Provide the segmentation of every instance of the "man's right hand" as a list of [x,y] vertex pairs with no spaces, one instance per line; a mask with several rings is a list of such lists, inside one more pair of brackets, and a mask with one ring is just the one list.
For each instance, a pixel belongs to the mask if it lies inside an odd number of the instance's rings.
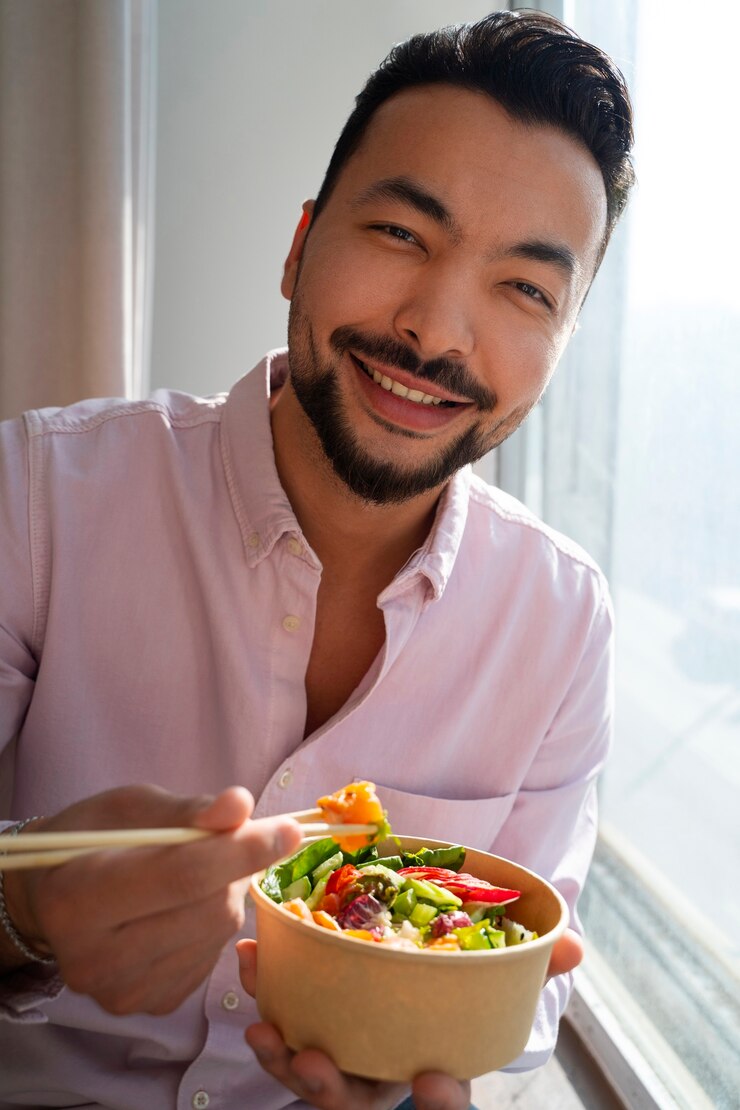
[[73,990],[90,996],[106,1010],[117,1015],[139,1012],[166,1014],[178,1007],[210,973],[225,943],[242,927],[248,876],[298,848],[301,833],[297,822],[284,818],[249,819],[254,805],[251,795],[241,787],[231,787],[215,798],[180,797],[151,786],[129,786],[89,798],[53,816],[34,823],[33,831],[89,830],[116,828],[193,826],[222,834],[178,846],[107,850],[76,858],[55,868],[5,873],[6,906],[14,926],[28,945],[54,954],[64,981]]

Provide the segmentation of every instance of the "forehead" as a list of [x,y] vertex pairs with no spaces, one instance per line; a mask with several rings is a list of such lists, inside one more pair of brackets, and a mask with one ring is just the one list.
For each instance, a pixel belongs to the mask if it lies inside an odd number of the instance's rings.
[[606,224],[606,196],[601,172],[593,156],[579,140],[549,125],[529,125],[513,119],[496,101],[483,93],[443,84],[406,89],[382,104],[373,115],[358,148],[343,169],[335,187],[338,202],[349,205],[375,182],[401,176],[411,177],[440,199],[470,236],[484,236],[487,241],[527,235],[556,236],[566,240],[584,264],[597,257]]

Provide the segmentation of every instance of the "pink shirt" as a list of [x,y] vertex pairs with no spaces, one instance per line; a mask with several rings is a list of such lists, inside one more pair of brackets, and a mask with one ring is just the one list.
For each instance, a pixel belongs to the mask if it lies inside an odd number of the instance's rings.
[[[0,428],[0,746],[19,736],[14,771],[6,761],[3,778],[12,788],[9,819],[52,812],[112,786],[144,781],[189,794],[243,782],[257,798],[257,815],[311,807],[319,795],[357,778],[375,781],[396,830],[457,841],[508,856],[552,879],[573,908],[588,866],[595,838],[595,779],[608,749],[611,709],[611,614],[604,578],[581,549],[534,518],[521,504],[464,470],[449,483],[427,541],[377,599],[387,626],[385,646],[344,708],[304,742],[305,674],[310,652],[321,566],[303,537],[274,467],[268,408],[269,389],[285,379],[286,356],[275,351],[227,395],[203,400],[163,390],[144,402],[87,401],[62,410],[35,411]],[[190,1108],[198,1092],[207,1092],[209,1109],[288,1106],[293,1096],[263,1073],[242,1038],[257,1013],[239,985],[235,952],[228,944],[209,980],[171,1017],[115,1017],[56,982],[18,975],[6,979],[0,1037],[0,1105],[71,1105]],[[568,976],[546,987],[527,1051],[513,1067],[530,1068],[548,1059],[569,988]]]

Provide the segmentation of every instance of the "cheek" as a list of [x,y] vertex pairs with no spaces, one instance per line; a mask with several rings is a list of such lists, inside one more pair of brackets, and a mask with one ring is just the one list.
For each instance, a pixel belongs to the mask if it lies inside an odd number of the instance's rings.
[[312,314],[340,324],[371,322],[381,325],[392,318],[393,306],[403,294],[400,274],[395,274],[370,253],[360,257],[339,240],[334,243],[330,241],[320,243],[306,260],[300,279],[301,295],[313,310]]
[[523,404],[534,404],[540,397],[553,373],[562,348],[553,338],[530,326],[522,327],[521,322],[508,316],[499,316],[495,329],[490,329],[484,340],[486,348],[486,383],[495,391],[502,409],[516,408]]

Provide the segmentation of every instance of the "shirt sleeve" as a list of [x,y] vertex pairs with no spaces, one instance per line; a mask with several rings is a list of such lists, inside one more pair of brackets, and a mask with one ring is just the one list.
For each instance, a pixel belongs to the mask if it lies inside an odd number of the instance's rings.
[[[34,599],[31,536],[32,523],[29,513],[29,468],[26,431],[22,419],[0,423],[0,592],[0,751],[6,748],[20,730],[33,694],[37,664],[33,646],[34,628]],[[0,1019],[34,1024],[47,1020],[39,1005],[58,995],[63,988],[63,982],[54,968],[29,965],[0,976]],[[12,822],[2,819],[0,823],[0,832]],[[3,765],[3,774],[7,774],[7,765]]]
[[[582,933],[576,905],[593,855],[597,832],[596,781],[611,746],[613,716],[613,615],[606,588],[602,580],[600,598],[580,662],[570,688],[523,783],[511,813],[491,849],[497,854],[517,861],[547,878],[560,891],[569,906],[571,927]],[[546,1063],[555,1048],[559,1021],[569,999],[574,976],[567,974],[551,978],[542,992],[530,1038],[522,1055],[502,1070],[510,1072],[526,1071]]]
[[29,518],[29,474],[27,442],[23,420],[0,422],[0,575],[0,752],[15,737],[23,722],[33,693],[37,664],[33,648],[34,624],[34,598],[31,550],[31,522]]

